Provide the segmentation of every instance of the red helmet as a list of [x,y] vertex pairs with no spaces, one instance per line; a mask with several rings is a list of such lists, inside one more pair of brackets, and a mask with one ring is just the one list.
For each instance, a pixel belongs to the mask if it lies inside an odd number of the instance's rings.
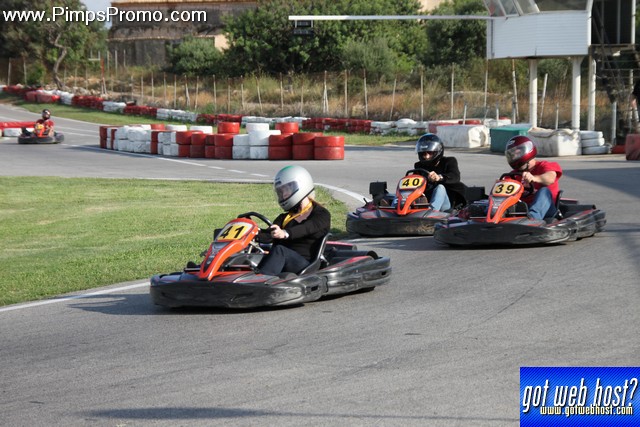
[[519,169],[537,156],[537,149],[535,145],[528,137],[522,136],[515,136],[508,141],[505,148],[505,155],[510,166],[515,170]]

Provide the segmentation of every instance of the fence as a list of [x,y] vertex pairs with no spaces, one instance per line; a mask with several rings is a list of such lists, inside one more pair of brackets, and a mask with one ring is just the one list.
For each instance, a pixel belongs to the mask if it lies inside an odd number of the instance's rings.
[[[368,79],[364,72],[327,72],[316,74],[290,74],[274,76],[257,75],[233,78],[181,76],[133,67],[110,67],[101,62],[83,68],[63,69],[60,77],[67,89],[75,93],[99,95],[107,99],[165,108],[177,108],[204,113],[218,114],[222,113],[250,115],[355,118],[377,120],[395,120],[409,118],[417,121],[456,118],[507,117],[518,123],[528,119],[528,88],[526,76],[514,76],[510,89],[496,88],[487,68],[484,78],[473,79],[483,84],[470,84],[457,76],[453,67],[449,76],[432,76],[421,70],[388,78]],[[571,100],[570,87],[567,81],[555,82],[553,89],[547,88],[545,77],[538,104],[539,126],[552,128],[568,124],[571,119]],[[29,65],[21,60],[14,59],[0,64],[0,81],[9,84],[23,83],[29,74]],[[605,93],[599,91],[596,96],[597,113],[596,121],[598,129],[608,129],[612,110]],[[583,90],[582,110],[585,115],[581,122],[586,124],[586,90]]]

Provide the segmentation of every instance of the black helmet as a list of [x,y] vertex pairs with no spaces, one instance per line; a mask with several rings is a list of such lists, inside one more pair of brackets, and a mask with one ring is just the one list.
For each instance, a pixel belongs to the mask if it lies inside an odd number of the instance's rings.
[[46,120],[50,118],[51,117],[51,113],[50,110],[46,109],[45,108],[42,112],[42,118]]
[[[426,165],[429,169],[433,169],[438,164],[444,153],[444,147],[439,137],[435,134],[427,133],[420,137],[416,144],[416,152],[420,161],[426,163]],[[432,157],[426,161],[423,157],[423,153],[426,152],[432,153]]]

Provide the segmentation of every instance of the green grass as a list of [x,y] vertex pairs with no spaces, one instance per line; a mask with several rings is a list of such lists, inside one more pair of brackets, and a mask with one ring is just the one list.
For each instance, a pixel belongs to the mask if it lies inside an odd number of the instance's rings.
[[[199,255],[209,244],[214,230],[242,212],[257,211],[273,219],[279,212],[271,186],[266,184],[215,183],[198,181],[184,181],[18,177],[0,177],[0,305],[12,304],[121,282],[148,278],[153,274],[180,270],[188,260],[199,261]],[[338,236],[345,234],[346,206],[330,197],[326,191],[318,189],[318,200],[332,212],[332,233]]]

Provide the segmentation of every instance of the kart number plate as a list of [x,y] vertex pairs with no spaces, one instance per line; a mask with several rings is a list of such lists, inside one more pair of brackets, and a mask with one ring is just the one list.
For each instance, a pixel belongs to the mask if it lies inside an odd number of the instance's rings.
[[244,237],[251,229],[251,225],[247,223],[236,223],[234,224],[229,224],[223,228],[216,238],[216,241],[223,241],[238,240]]
[[494,185],[492,192],[492,196],[499,196],[506,197],[515,194],[519,191],[522,186],[520,183],[514,182],[499,182]]
[[412,176],[414,177],[410,177],[404,178],[400,181],[399,186],[400,189],[413,189],[418,188],[424,184],[425,178],[420,176]]

